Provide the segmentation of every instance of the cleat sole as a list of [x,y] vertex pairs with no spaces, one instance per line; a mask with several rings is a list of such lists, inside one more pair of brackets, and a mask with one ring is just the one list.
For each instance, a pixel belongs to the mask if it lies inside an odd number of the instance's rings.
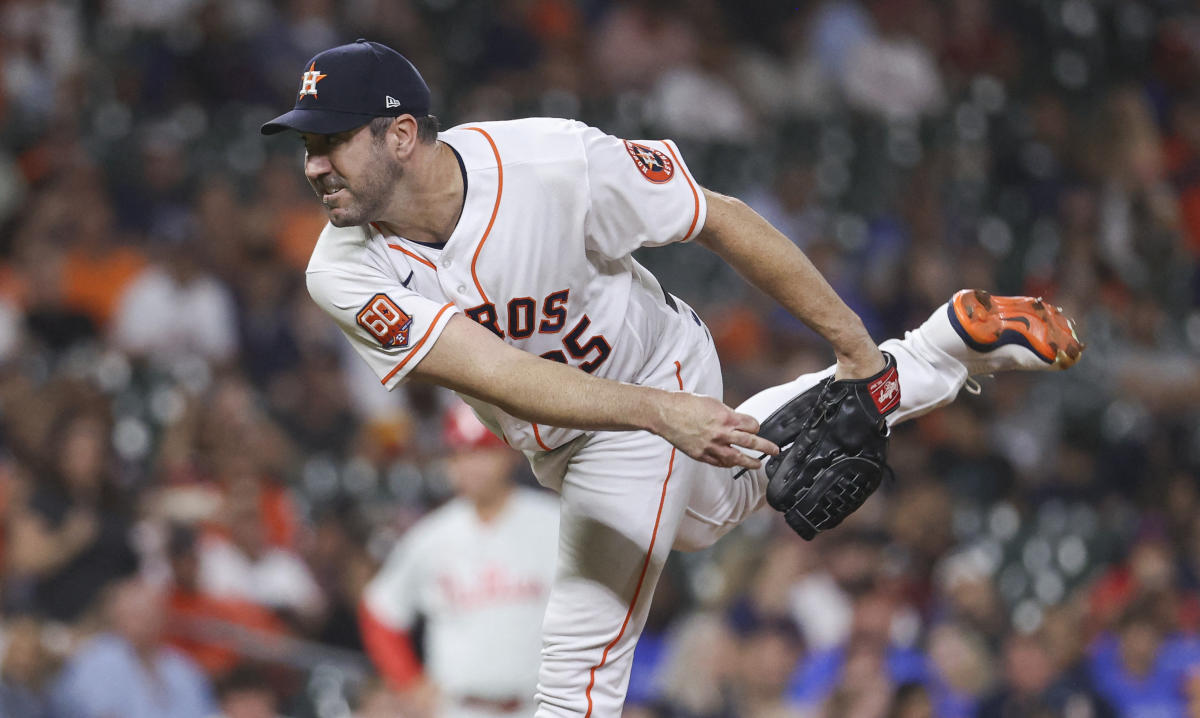
[[1041,298],[1023,297],[996,297],[983,290],[962,290],[953,297],[949,305],[951,322],[962,339],[974,350],[986,353],[1004,346],[1015,345],[1023,346],[1033,352],[1043,363],[1062,369],[1070,367],[1078,361],[1085,346],[1079,339],[1074,322],[1062,314],[1061,308],[1045,303]]

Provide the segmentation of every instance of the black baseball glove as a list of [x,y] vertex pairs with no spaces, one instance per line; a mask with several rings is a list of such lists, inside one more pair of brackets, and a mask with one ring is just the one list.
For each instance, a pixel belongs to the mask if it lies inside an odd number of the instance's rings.
[[900,386],[894,357],[884,351],[886,363],[882,371],[867,379],[834,381],[831,376],[788,402],[764,421],[758,433],[781,447],[781,453],[768,461],[766,468],[768,477],[767,500],[770,505],[783,513],[788,524],[804,539],[812,540],[818,532],[835,527],[847,516],[859,508],[878,487],[885,473],[891,474],[886,459],[890,431],[884,418],[900,404]]

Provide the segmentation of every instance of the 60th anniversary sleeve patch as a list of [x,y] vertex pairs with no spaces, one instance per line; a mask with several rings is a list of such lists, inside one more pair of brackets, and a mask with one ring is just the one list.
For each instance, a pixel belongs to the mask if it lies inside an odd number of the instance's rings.
[[373,336],[384,348],[401,348],[407,346],[409,341],[409,334],[413,319],[385,294],[379,293],[372,297],[356,316],[357,323]]

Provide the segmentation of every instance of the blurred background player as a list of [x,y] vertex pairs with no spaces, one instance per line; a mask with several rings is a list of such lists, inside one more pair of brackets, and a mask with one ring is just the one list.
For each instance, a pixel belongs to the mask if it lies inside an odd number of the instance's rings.
[[[364,642],[377,667],[394,686],[409,694],[413,709],[437,716],[470,717],[532,715],[541,645],[540,627],[555,569],[559,504],[553,495],[515,485],[513,475],[522,458],[481,424],[469,407],[458,401],[445,415],[443,441],[449,451],[445,464],[446,475],[457,497],[413,526],[390,554],[378,575],[366,587],[360,616]],[[424,642],[416,647],[411,632],[419,615],[424,618]]]

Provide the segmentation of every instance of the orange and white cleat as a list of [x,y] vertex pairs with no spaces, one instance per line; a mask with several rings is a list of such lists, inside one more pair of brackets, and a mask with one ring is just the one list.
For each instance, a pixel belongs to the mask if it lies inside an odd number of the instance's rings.
[[1074,322],[1063,314],[1061,308],[1049,305],[1039,298],[1019,296],[1011,297],[993,296],[985,290],[967,290],[958,291],[946,306],[950,324],[965,346],[966,353],[951,352],[967,366],[969,374],[984,374],[1016,369],[1035,370],[1066,369],[1078,362],[1086,345],[1079,340]]

